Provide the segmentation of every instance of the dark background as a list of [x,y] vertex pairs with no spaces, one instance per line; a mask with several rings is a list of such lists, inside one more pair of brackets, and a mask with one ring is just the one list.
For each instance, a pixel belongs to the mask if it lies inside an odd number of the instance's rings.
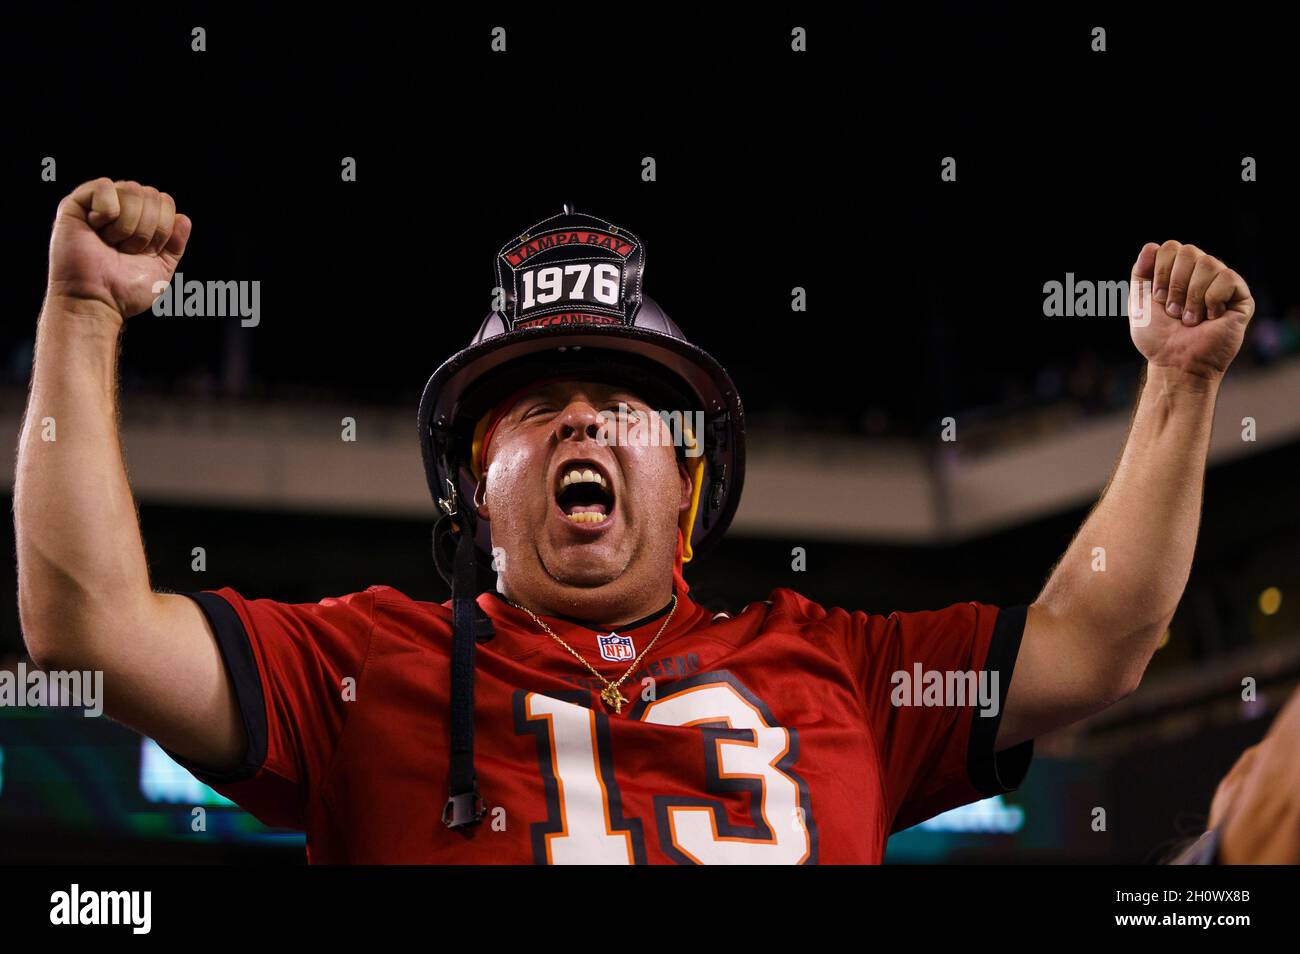
[[[265,324],[247,341],[247,374],[227,369],[229,329],[165,322],[126,339],[123,375],[131,384],[233,390],[248,396],[330,395],[412,404],[435,366],[469,338],[488,309],[494,252],[506,238],[570,202],[636,230],[647,246],[646,288],[704,348],[722,357],[754,415],[792,411],[806,426],[861,428],[865,409],[882,408],[895,432],[932,435],[939,415],[1028,396],[1045,365],[1072,368],[1085,356],[1132,363],[1127,336],[1103,333],[1095,321],[1042,319],[1042,282],[1066,275],[1123,280],[1144,241],[1197,242],[1247,275],[1263,315],[1279,317],[1298,301],[1291,276],[1298,189],[1287,158],[1284,113],[1287,36],[1281,26],[1214,23],[1212,42],[1197,18],[1136,22],[1135,14],[992,10],[897,17],[729,9],[623,19],[600,4],[508,15],[510,53],[491,55],[486,37],[501,17],[374,20],[235,18],[214,13],[163,17],[131,9],[8,32],[6,61],[13,88],[3,169],[7,182],[31,181],[43,155],[59,158],[59,180],[4,191],[5,248],[15,316],[39,309],[49,221],[60,196],[94,175],[137,179],[169,190],[196,225],[182,271],[263,278]],[[790,287],[807,287],[812,320],[791,322]],[[0,342],[9,350],[31,337],[27,319],[6,322]],[[810,53],[789,55],[787,22],[809,27]],[[1090,53],[1088,32],[1099,20],[1109,28],[1108,52]],[[189,26],[208,25],[208,53],[189,53]],[[340,182],[340,157],[357,157],[359,182]],[[1259,182],[1240,182],[1242,156],[1258,159]],[[957,158],[958,182],[939,181],[941,157]],[[656,157],[659,181],[640,182],[640,160]]]
[[[1058,405],[1079,419],[1131,404],[1140,364],[1121,322],[1042,316],[1043,282],[1066,277],[1123,280],[1143,242],[1173,238],[1201,246],[1246,275],[1259,310],[1238,366],[1245,371],[1295,354],[1300,302],[1294,278],[1297,184],[1287,133],[1294,102],[1290,24],[1235,12],[1208,19],[1177,7],[1148,20],[1130,8],[844,11],[745,6],[667,12],[578,3],[472,15],[412,10],[365,21],[319,9],[288,16],[200,7],[192,13],[50,11],[39,20],[12,20],[3,38],[5,148],[0,153],[0,215],[9,317],[0,327],[3,387],[19,397],[26,385],[54,206],[75,184],[98,175],[139,180],[169,191],[196,225],[181,271],[196,276],[263,280],[262,325],[137,318],[123,339],[122,392],[246,407],[315,398],[410,408],[413,458],[415,404],[429,373],[467,341],[490,306],[493,255],[504,240],[568,202],[633,229],[647,245],[646,290],[734,376],[755,427],[935,440],[943,416],[982,426]],[[806,574],[790,572],[790,540],[731,539],[689,572],[694,595],[713,607],[738,606],[790,585],[820,602],[884,612],[976,599],[1004,605],[1031,600],[1085,513],[1078,510],[949,547],[814,543]],[[157,586],[191,590],[190,540],[209,540],[210,585],[296,602],[388,583],[419,599],[447,598],[429,560],[427,522],[145,505],[141,517]],[[1194,668],[1227,652],[1298,637],[1297,586],[1276,618],[1254,612],[1259,589],[1294,579],[1300,562],[1299,447],[1290,444],[1211,470],[1199,553],[1172,643],[1152,672]],[[1144,801],[1146,814],[1111,845],[1118,860],[1140,860],[1175,828],[1175,810],[1204,810],[1216,778],[1264,727],[1250,722],[1183,759],[1138,746],[1078,771]],[[48,819],[73,856],[111,852],[113,834],[69,833]],[[0,612],[0,657],[21,652],[15,605],[7,595]],[[789,54],[790,25],[809,28],[809,53]],[[492,26],[508,27],[509,54],[488,51]],[[790,314],[790,288],[808,289],[809,314]],[[189,52],[191,26],[208,28],[208,52]],[[1062,835],[1044,840],[1047,858],[1070,859]],[[58,183],[39,181],[42,156],[58,158]],[[1091,53],[1089,30],[1106,26],[1109,51]],[[340,182],[341,157],[357,158],[359,181]],[[956,157],[958,182],[940,182],[941,157]],[[1255,156],[1260,181],[1242,183],[1240,162]],[[658,182],[641,182],[641,157],[656,158]],[[43,849],[17,838],[8,845],[37,861]],[[12,562],[0,591],[14,593]]]

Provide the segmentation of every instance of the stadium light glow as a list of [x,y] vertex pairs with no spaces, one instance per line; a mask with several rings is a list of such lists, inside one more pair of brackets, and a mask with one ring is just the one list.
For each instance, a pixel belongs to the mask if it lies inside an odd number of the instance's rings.
[[233,802],[199,781],[169,756],[153,740],[142,738],[139,782],[141,794],[151,803],[180,804],[195,806],[234,806]]
[[942,832],[1011,834],[1019,831],[1024,826],[1025,812],[1021,806],[1005,804],[1000,794],[980,801],[955,808],[934,817],[913,827],[920,830]]

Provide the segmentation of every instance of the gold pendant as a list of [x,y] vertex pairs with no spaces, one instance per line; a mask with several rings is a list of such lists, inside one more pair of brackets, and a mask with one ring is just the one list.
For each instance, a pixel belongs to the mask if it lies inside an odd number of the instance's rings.
[[613,709],[616,714],[621,714],[622,707],[627,701],[614,685],[608,685],[599,695],[606,706]]

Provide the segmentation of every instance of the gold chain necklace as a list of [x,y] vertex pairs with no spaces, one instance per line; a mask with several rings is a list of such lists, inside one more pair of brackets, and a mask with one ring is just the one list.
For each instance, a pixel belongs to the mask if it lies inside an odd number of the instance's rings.
[[592,674],[606,684],[600,694],[600,698],[607,707],[613,708],[616,714],[621,714],[621,709],[628,701],[619,691],[619,687],[637,668],[642,660],[665,631],[672,619],[678,604],[675,592],[672,597],[672,607],[656,635],[620,678],[612,682],[597,670],[582,656],[560,637],[541,619],[529,609],[507,598],[506,602],[529,615],[535,623],[587,668]]

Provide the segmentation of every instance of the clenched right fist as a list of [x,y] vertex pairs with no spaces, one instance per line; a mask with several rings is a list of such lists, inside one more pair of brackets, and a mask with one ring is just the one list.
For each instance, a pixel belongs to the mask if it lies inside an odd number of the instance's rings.
[[72,302],[106,305],[124,319],[148,309],[158,295],[153,289],[157,282],[169,282],[184,252],[193,225],[187,216],[177,213],[171,196],[135,182],[99,178],[80,185],[59,204],[51,239],[48,296]]

